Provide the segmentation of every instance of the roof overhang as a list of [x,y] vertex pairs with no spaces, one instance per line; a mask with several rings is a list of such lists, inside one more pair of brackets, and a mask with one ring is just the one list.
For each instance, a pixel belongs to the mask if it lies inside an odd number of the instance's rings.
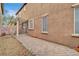
[[16,16],[18,14],[27,3],[24,3],[22,7],[16,12]]

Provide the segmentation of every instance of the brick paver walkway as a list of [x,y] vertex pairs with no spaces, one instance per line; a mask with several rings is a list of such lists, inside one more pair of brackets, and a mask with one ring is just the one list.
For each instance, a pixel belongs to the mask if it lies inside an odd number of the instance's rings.
[[11,36],[9,35],[5,36],[0,37],[0,56],[18,56],[31,55],[31,54],[20,42]]
[[63,55],[68,56],[72,56],[79,55],[79,52],[75,51],[75,50],[68,47],[64,46],[54,43],[53,43],[39,39],[28,36],[24,34],[20,34],[18,38],[19,41],[22,42],[23,45],[30,50],[31,50],[32,54],[37,55],[42,55],[40,56],[47,55],[45,56],[50,55],[54,55],[52,56],[57,55],[55,56],[60,55],[65,56]]

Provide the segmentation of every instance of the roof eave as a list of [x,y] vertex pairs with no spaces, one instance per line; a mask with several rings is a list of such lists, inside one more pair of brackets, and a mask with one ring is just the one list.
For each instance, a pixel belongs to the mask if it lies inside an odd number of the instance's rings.
[[16,16],[18,14],[27,3],[24,3],[22,7],[16,12]]

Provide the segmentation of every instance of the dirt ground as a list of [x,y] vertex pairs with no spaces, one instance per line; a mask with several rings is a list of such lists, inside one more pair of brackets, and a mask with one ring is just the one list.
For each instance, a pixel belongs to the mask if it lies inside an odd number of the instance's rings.
[[20,42],[11,36],[9,35],[5,36],[0,37],[0,56],[22,56],[31,55],[31,52],[26,49]]

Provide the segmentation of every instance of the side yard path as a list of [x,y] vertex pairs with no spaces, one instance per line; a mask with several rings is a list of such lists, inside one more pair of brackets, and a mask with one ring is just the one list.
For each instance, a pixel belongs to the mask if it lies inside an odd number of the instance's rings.
[[20,42],[16,39],[9,35],[4,36],[0,37],[0,56],[20,56],[31,55],[31,54]]
[[31,37],[25,34],[20,34],[18,38],[17,38],[25,47],[31,51],[33,55],[46,56],[52,55],[55,56],[59,55],[60,56],[74,56],[79,55],[79,52],[75,51],[75,50],[68,47],[64,46],[54,43],[53,43],[46,41],[36,38]]

